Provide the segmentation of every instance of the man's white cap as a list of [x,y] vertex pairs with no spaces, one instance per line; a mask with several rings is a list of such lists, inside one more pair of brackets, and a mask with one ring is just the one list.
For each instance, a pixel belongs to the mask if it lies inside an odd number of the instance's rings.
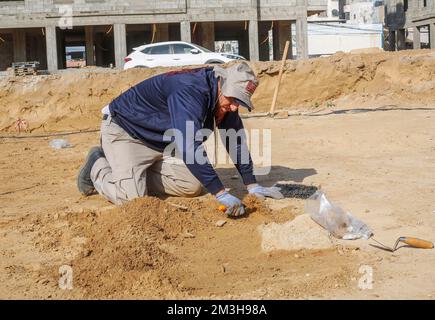
[[215,76],[221,78],[221,92],[226,97],[234,97],[239,103],[250,111],[254,109],[251,98],[258,85],[258,81],[253,71],[246,62],[242,62],[233,65],[225,69],[219,66],[214,67]]

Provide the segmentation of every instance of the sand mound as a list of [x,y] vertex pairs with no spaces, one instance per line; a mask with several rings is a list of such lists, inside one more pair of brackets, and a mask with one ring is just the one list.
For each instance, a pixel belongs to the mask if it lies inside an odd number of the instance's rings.
[[[134,200],[122,206],[104,206],[104,201],[99,201],[100,205],[84,208],[74,203],[36,214],[28,214],[20,220],[19,232],[32,232],[32,249],[37,257],[45,257],[35,272],[33,265],[26,266],[31,270],[25,275],[27,283],[37,284],[45,291],[36,291],[38,296],[66,299],[111,299],[115,298],[130,299],[183,299],[187,298],[254,299],[270,297],[299,297],[333,288],[337,282],[348,283],[355,260],[349,255],[338,258],[336,250],[299,250],[296,255],[283,252],[265,253],[261,248],[261,238],[256,228],[262,224],[288,221],[303,210],[298,201],[277,210],[271,210],[267,201],[261,201],[252,196],[245,197],[244,202],[247,207],[247,215],[236,219],[229,218],[218,210],[218,203],[211,195],[194,199],[170,198],[165,200],[149,197]],[[58,290],[59,266],[71,266],[73,273],[73,290]],[[309,279],[309,286],[305,274],[321,265],[327,266],[332,261],[342,267],[330,269],[327,282],[321,275]],[[217,227],[216,222],[224,219],[225,224]],[[274,293],[269,297],[269,288]],[[90,202],[98,199],[85,199]]]
[[[427,105],[432,103],[435,92],[435,81],[433,77],[435,70],[435,52],[427,50],[416,50],[391,53],[386,52],[362,53],[356,52],[348,54],[338,53],[330,57],[297,61],[287,60],[276,109],[313,108],[325,108],[344,107],[349,108],[368,107],[379,107],[396,104],[405,105]],[[90,68],[76,72],[66,72],[54,75],[19,78],[0,78],[0,131],[13,132],[15,121],[19,118],[24,119],[28,122],[31,131],[62,131],[98,129],[101,115],[100,109],[121,93],[139,82],[156,74],[172,70],[168,68],[142,69],[121,71]],[[253,97],[256,112],[267,111],[270,107],[280,63],[274,62],[260,62],[251,64],[260,79],[260,84]]]
[[[156,198],[147,197],[135,200],[121,207],[99,214],[91,213],[86,217],[92,223],[85,223],[76,221],[84,236],[89,239],[81,255],[73,261],[72,266],[77,276],[76,284],[86,290],[86,297],[112,297],[121,296],[125,298],[138,295],[154,298],[162,297],[155,292],[167,292],[169,297],[177,292],[176,286],[172,286],[170,271],[176,259],[166,248],[164,244],[172,241],[178,237],[185,237],[204,221],[194,215],[191,208],[184,210]],[[148,292],[143,292],[143,288],[147,288]],[[154,288],[154,292],[148,290]]]
[[268,252],[276,250],[286,250],[291,251],[303,249],[325,249],[332,248],[333,244],[330,240],[326,231],[320,228],[306,213],[297,217],[292,221],[287,222],[283,224],[272,223],[260,226],[259,231],[262,237],[261,247],[264,251]]
[[[152,197],[147,197],[134,200],[122,206],[100,212],[93,212],[85,213],[85,218],[72,215],[69,219],[75,230],[75,238],[80,237],[88,239],[80,254],[73,260],[72,265],[75,275],[76,285],[84,289],[86,297],[115,297],[132,298],[137,296],[151,298],[170,298],[183,296],[184,292],[179,290],[179,281],[173,276],[179,273],[179,263],[175,248],[186,239],[193,239],[198,233],[207,229],[215,228],[215,221],[220,217],[224,217],[217,211],[218,203],[213,199],[204,199],[200,202],[196,199],[177,199],[177,203],[173,200],[165,201]],[[263,216],[270,212],[265,205],[254,196],[248,196],[244,201],[248,206],[248,213],[254,213]]]

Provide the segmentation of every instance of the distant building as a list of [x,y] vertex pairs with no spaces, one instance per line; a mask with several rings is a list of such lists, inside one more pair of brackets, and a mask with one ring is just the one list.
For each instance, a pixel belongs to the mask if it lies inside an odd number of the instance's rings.
[[344,5],[346,1],[347,0],[328,0],[327,5],[327,10],[316,15],[312,17],[318,20],[328,21],[329,20],[334,20],[343,19],[344,21]]
[[386,8],[386,13],[385,24],[389,31],[388,38],[389,50],[401,50],[411,48],[417,49],[424,48],[435,48],[435,0],[385,0]]
[[384,21],[384,0],[328,0],[326,11],[318,14],[315,18],[325,21],[333,21],[340,20],[341,22],[345,22],[349,24],[382,24]]
[[344,8],[344,12],[345,18],[349,24],[384,24],[384,1],[376,0],[347,0]]
[[353,24],[355,25],[332,22],[324,23],[309,23],[308,25],[308,48],[309,56],[312,57],[331,55],[339,51],[345,52],[349,52],[353,50],[360,49],[374,48],[383,49],[384,44],[383,31],[383,24]]
[[384,45],[383,23],[384,19],[384,5],[383,1],[364,0],[328,0],[327,9],[325,12],[309,17],[308,32],[308,50],[310,56],[330,55],[338,51],[348,52],[355,49],[374,48],[383,49]]

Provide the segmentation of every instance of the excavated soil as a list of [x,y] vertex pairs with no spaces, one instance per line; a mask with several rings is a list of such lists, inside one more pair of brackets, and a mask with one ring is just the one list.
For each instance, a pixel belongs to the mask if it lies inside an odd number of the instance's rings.
[[[330,263],[339,255],[334,245],[319,250],[282,248],[262,250],[261,244],[261,233],[254,226],[264,226],[275,221],[291,221],[298,212],[292,206],[279,210],[274,215],[266,203],[253,196],[246,196],[244,200],[247,210],[247,217],[232,220],[217,212],[217,201],[207,196],[200,199],[170,199],[166,201],[151,197],[137,199],[121,207],[109,206],[98,209],[75,212],[61,212],[29,218],[21,218],[21,225],[31,225],[31,229],[38,231],[37,251],[50,252],[69,251],[68,259],[63,262],[72,268],[74,275],[74,288],[68,296],[61,297],[94,299],[109,298],[133,299],[137,298],[162,299],[217,297],[224,298],[259,298],[265,296],[269,286],[283,286],[282,282],[274,278],[281,270],[283,264],[288,264],[297,269],[314,260]],[[351,250],[339,262],[340,268],[327,277],[327,282],[322,281],[323,277],[310,281],[310,288],[305,287],[305,275],[286,280],[286,291],[280,291],[281,296],[298,297],[303,293],[317,294],[328,288],[333,288],[338,282],[342,286],[347,284],[355,271],[347,264],[353,259]],[[38,282],[55,284],[59,277],[58,265],[42,267],[37,276],[49,278]],[[215,224],[218,219],[225,220],[226,224],[220,228]],[[327,235],[324,231],[317,228],[310,233]],[[298,253],[279,253],[281,249]],[[291,272],[284,267],[285,273]],[[265,278],[271,278],[265,284]]]
[[[435,176],[435,138],[433,129],[435,52],[427,50],[392,52],[338,54],[330,57],[301,61],[287,61],[277,107],[288,112],[291,117],[282,119],[252,118],[243,120],[247,129],[270,129],[272,133],[272,167],[269,174],[257,177],[260,184],[267,186],[282,184],[286,199],[261,201],[248,195],[233,166],[218,166],[217,172],[232,194],[244,199],[248,214],[236,219],[230,219],[217,210],[218,203],[209,195],[194,199],[145,197],[119,207],[112,205],[99,196],[81,197],[76,188],[76,175],[90,147],[99,143],[99,132],[59,136],[71,142],[72,148],[54,149],[49,146],[53,133],[99,129],[101,107],[139,81],[169,69],[115,71],[90,68],[51,75],[20,78],[0,77],[0,284],[0,299],[69,299],[145,298],[154,299],[289,299],[294,298],[433,299],[435,295],[434,251],[403,248],[393,254],[371,247],[368,241],[339,241],[332,239],[304,214],[304,200],[319,186],[332,200],[368,224],[382,243],[392,243],[400,236],[413,236],[433,241]],[[268,111],[280,63],[254,63],[253,67],[259,76],[260,85],[254,96],[256,111]],[[72,290],[62,288],[60,270],[66,266],[72,270]],[[362,289],[360,283],[367,268],[372,268],[374,277],[372,289]],[[17,134],[13,125],[18,118],[28,121],[30,132]]]
[[[286,62],[276,109],[295,110],[309,108],[317,112],[324,109],[331,110],[345,106],[353,108],[404,106],[414,106],[416,101],[421,105],[429,105],[435,92],[435,52],[428,50],[368,53],[360,50],[350,54],[338,53],[329,57],[297,61],[290,60]],[[15,132],[15,123],[17,119],[27,120],[30,132],[88,130],[97,129],[101,114],[100,110],[114,98],[132,86],[145,79],[173,69],[168,68],[136,69],[121,71],[93,68],[84,68],[83,70],[67,72],[51,75],[20,78],[4,77],[0,78],[0,131]],[[260,62],[251,64],[261,82],[253,97],[256,112],[264,112],[269,110],[280,65],[278,62]]]

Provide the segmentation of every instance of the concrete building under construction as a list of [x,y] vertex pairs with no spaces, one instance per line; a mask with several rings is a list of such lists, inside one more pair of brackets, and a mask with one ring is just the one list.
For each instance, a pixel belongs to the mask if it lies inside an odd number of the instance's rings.
[[388,42],[390,46],[390,51],[407,49],[406,40],[408,35],[411,31],[412,36],[413,48],[418,49],[422,48],[422,33],[429,35],[428,42],[426,47],[435,48],[435,0],[385,0],[386,12],[386,26],[389,31]]
[[143,0],[45,0],[0,1],[0,70],[5,70],[15,61],[39,61],[41,69],[52,71],[66,68],[66,47],[81,46],[85,48],[84,58],[87,65],[123,67],[123,58],[135,47],[146,43],[179,40],[196,43],[214,51],[214,41],[237,41],[240,54],[251,60],[269,60],[269,45],[266,40],[271,29],[273,33],[273,50],[275,60],[282,55],[286,39],[290,41],[292,25],[295,29],[296,52],[289,52],[289,58],[304,58],[308,56],[307,47],[307,16],[327,10],[327,0],[163,0],[157,1]]

